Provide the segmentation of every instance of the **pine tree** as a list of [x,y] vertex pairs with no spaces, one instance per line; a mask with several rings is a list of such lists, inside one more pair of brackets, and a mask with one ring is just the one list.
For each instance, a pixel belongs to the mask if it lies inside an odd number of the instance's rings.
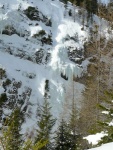
[[105,143],[113,142],[113,125],[110,125],[110,123],[113,124],[113,92],[111,91],[107,91],[106,90],[105,95],[103,99],[103,103],[99,105],[99,107],[102,111],[104,115],[105,116],[103,121],[99,121],[99,124],[104,132],[108,134],[107,135],[103,137],[99,143],[99,145]]
[[98,13],[98,0],[92,0],[91,3],[91,13],[96,14]]
[[78,145],[79,141],[80,135],[78,132],[78,125],[77,127],[78,123],[78,113],[77,108],[75,104],[75,100],[74,85],[74,80],[73,83],[73,97],[72,102],[71,111],[69,119],[69,123],[70,137],[71,141],[70,139],[71,145],[70,144],[71,148],[70,146],[71,150],[77,150],[79,147],[79,143]]
[[87,18],[88,22],[89,20],[90,18],[91,20],[92,15],[91,6],[92,8],[91,4],[91,0],[85,0],[85,6],[88,13]]
[[26,140],[22,146],[21,150],[39,150],[43,148],[47,143],[47,141],[41,142],[43,141],[38,141],[38,142],[34,144],[32,140],[30,139],[27,140],[27,142]]
[[80,135],[78,134],[77,129],[77,114],[78,116],[77,111],[75,107],[75,105],[73,102],[72,110],[70,116],[69,125],[70,131],[70,135],[71,139],[70,137],[71,141],[71,150],[76,150],[78,146],[78,145],[77,142],[78,144],[78,139]]
[[61,121],[56,134],[56,143],[55,150],[69,150],[70,149],[71,150],[71,144],[70,133],[68,124],[62,119],[62,121]]
[[51,113],[51,109],[49,101],[50,97],[49,92],[49,82],[47,79],[45,83],[45,88],[44,101],[43,105],[39,107],[38,112],[39,112],[38,117],[38,123],[37,121],[38,126],[37,133],[37,137],[35,141],[36,142],[40,141],[41,140],[43,141],[41,142],[48,141],[46,146],[42,149],[44,150],[48,150],[51,149],[50,142],[51,144],[50,140],[51,142],[52,129],[56,121],[56,119],[54,119]]
[[8,99],[6,93],[2,93],[0,96],[0,120],[2,120],[3,111],[3,107],[4,107],[6,102],[7,102]]
[[6,119],[5,123],[6,129],[3,130],[2,144],[4,148],[4,150],[19,150],[21,145],[22,145],[22,134],[20,134],[22,122],[23,122],[22,114],[21,113],[20,108],[15,108],[15,109],[12,113],[9,118]]
[[71,119],[70,123],[66,123],[62,118],[62,121],[61,121],[57,131],[56,142],[55,150],[79,150],[79,148],[80,148],[78,139],[82,138],[80,137],[81,136],[77,134],[76,131],[75,123],[74,120],[75,122],[74,118],[71,118]]
[[4,129],[3,130],[3,135],[0,139],[2,148],[4,150],[41,150],[41,148],[43,148],[47,143],[47,141],[39,141],[35,143],[34,144],[33,139],[29,139],[24,142],[24,140],[22,138],[22,134],[20,134],[22,124],[24,119],[23,114],[23,113],[20,108],[15,108],[15,109],[11,114],[6,120],[4,125],[5,125]]
[[93,14],[97,14],[98,12],[98,1],[96,0],[85,0],[85,6],[87,10],[88,14],[87,19],[89,20],[90,18],[92,22],[93,19]]

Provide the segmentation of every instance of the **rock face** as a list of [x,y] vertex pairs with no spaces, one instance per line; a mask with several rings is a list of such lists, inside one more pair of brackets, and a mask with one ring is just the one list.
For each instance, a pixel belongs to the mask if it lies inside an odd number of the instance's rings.
[[[0,30],[1,28],[0,40],[0,93],[6,93],[7,97],[7,103],[3,104],[1,109],[5,115],[11,111],[15,105],[21,105],[26,115],[31,115],[34,119],[36,115],[37,103],[43,101],[45,81],[48,80],[50,81],[50,96],[51,104],[53,108],[53,113],[55,117],[59,117],[59,115],[62,110],[61,104],[65,101],[65,94],[69,88],[67,85],[73,80],[73,77],[81,77],[84,71],[87,67],[87,64],[84,63],[84,44],[88,42],[89,36],[89,29],[86,25],[88,21],[84,20],[85,27],[83,31],[83,19],[80,15],[80,9],[77,7],[74,8],[69,2],[66,7],[61,1],[55,0],[57,1],[49,0],[44,1],[38,0],[14,0],[8,1],[0,0]],[[34,126],[35,122],[26,117],[26,122],[30,128]],[[83,91],[83,84],[79,84],[81,85],[79,91]],[[100,28],[104,30],[106,28],[105,25]],[[99,20],[94,18],[97,25]],[[70,10],[72,10],[70,15]]]

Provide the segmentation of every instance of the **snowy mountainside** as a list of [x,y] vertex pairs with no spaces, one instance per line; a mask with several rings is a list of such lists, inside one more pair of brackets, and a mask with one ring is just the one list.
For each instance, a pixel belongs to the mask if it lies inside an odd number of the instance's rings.
[[[16,102],[16,99],[24,99],[23,105],[23,109],[25,109],[25,104],[30,103],[26,111],[26,116],[31,111],[32,119],[26,117],[27,126],[28,128],[32,126],[33,128],[36,124],[36,113],[37,103],[42,101],[43,99],[45,83],[45,79],[50,81],[50,87],[51,103],[53,111],[54,116],[57,117],[60,115],[62,108],[63,102],[65,98],[65,94],[68,90],[69,82],[73,80],[73,76],[81,76],[87,63],[83,61],[84,59],[84,43],[90,38],[88,33],[89,29],[85,26],[83,31],[82,19],[79,15],[79,8],[74,9],[70,2],[66,9],[64,4],[57,0],[54,1],[50,0],[39,1],[35,0],[11,0],[10,2],[7,0],[0,0],[0,27],[1,31],[0,38],[0,68],[3,68],[6,72],[5,76],[2,77],[0,81],[0,93],[3,93],[5,91],[8,96],[9,100],[13,98],[13,102]],[[75,83],[77,86],[77,91],[81,92],[84,87],[85,86],[79,83]],[[6,77],[12,82],[6,86],[2,83],[6,81]],[[3,108],[4,114],[9,113],[11,108]],[[106,32],[107,23],[100,28]],[[68,12],[70,9],[75,12],[70,16]],[[98,22],[100,21],[95,15],[95,21]],[[74,13],[76,17],[76,21],[74,23]],[[10,104],[13,105],[13,103]]]

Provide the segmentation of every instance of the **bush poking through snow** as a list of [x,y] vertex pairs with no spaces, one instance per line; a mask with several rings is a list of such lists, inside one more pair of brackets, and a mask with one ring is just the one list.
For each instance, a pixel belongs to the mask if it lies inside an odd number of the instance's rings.
[[46,33],[44,30],[40,30],[39,32],[33,35],[34,38],[38,38],[43,36],[47,34]]
[[0,68],[0,79],[3,79],[1,78],[6,77],[6,71],[4,69]]
[[32,7],[30,6],[24,11],[27,17],[31,20],[35,20],[40,21],[38,8]]

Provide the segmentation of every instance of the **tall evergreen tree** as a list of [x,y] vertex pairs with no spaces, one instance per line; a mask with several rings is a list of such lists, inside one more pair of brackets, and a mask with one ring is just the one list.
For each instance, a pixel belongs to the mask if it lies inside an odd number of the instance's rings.
[[69,126],[70,130],[71,142],[71,150],[76,150],[78,146],[77,141],[78,143],[78,138],[79,136],[77,130],[77,114],[78,116],[77,111],[75,107],[75,105],[73,102],[72,110],[70,115]]
[[62,119],[62,121],[61,121],[57,131],[56,138],[56,143],[55,150],[69,150],[70,149],[71,150],[71,144],[70,133],[68,124]]
[[92,13],[91,9],[92,5],[91,4],[91,0],[85,0],[85,6],[87,10],[88,15],[87,16],[87,20],[91,19]]
[[7,97],[6,93],[2,93],[0,96],[0,122],[2,120],[3,110],[4,105],[5,107],[5,103],[6,103],[8,98]]
[[5,123],[6,129],[3,130],[3,134],[2,143],[4,150],[19,150],[22,144],[22,134],[20,134],[21,128],[21,127],[23,120],[20,108],[15,108],[15,109],[12,113],[8,119],[6,119]]
[[104,118],[103,121],[99,121],[99,125],[101,126],[103,132],[104,131],[106,134],[107,132],[107,135],[103,137],[99,143],[99,145],[105,143],[113,142],[113,91],[111,92],[112,91],[107,91],[106,90],[105,95],[103,99],[103,103],[99,105],[100,109],[101,109],[103,114],[104,114]]
[[43,105],[39,107],[38,112],[38,120],[37,125],[38,123],[37,136],[35,142],[37,142],[41,140],[43,141],[41,142],[48,141],[46,146],[42,149],[45,150],[50,150],[51,148],[51,143],[50,145],[51,141],[52,129],[56,121],[56,119],[54,119],[51,113],[51,109],[49,101],[50,97],[49,92],[49,82],[47,79],[45,83],[45,88],[44,101]]
[[38,142],[34,144],[34,143],[31,139],[27,139],[29,140],[25,141],[20,150],[39,150],[43,148],[47,143],[47,141],[41,142],[43,141],[38,141]]
[[91,13],[96,14],[98,13],[98,0],[92,0],[91,3]]
[[97,14],[98,12],[98,0],[85,0],[85,6],[87,10],[88,14],[87,19],[92,21],[93,17],[93,14]]
[[72,102],[71,111],[69,119],[69,124],[70,136],[71,142],[70,140],[71,144],[71,148],[70,146],[71,150],[77,150],[79,147],[79,143],[78,145],[80,136],[78,132],[78,125],[77,127],[78,123],[78,113],[77,108],[75,104],[75,99],[76,101],[74,90],[74,80],[73,82],[73,93],[72,91],[73,97]]

